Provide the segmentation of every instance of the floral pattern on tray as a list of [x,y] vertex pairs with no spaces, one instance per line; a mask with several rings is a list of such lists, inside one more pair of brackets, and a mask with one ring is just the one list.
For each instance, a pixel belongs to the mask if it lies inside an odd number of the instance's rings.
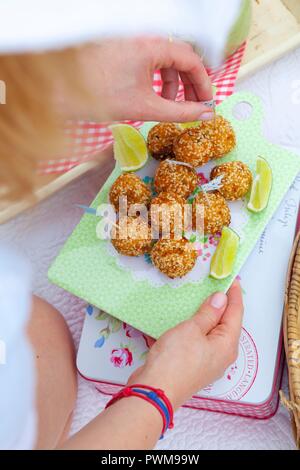
[[[104,347],[108,340],[111,345],[112,342],[115,348],[110,348],[110,362],[114,367],[119,368],[129,367],[133,365],[137,355],[140,361],[144,360],[149,348],[149,340],[146,335],[135,329],[129,325],[114,318],[101,310],[100,310],[90,305],[85,309],[88,316],[92,316],[98,321],[101,328],[99,331],[97,340],[94,343],[94,347],[99,349]],[[139,352],[138,353],[136,343],[138,339],[143,339],[145,351]],[[125,339],[126,343],[124,343],[119,339]]]

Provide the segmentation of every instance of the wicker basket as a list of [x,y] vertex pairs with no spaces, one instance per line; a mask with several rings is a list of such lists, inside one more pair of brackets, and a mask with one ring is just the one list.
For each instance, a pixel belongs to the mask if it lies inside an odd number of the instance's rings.
[[289,401],[281,391],[281,401],[291,412],[292,421],[295,438],[298,449],[300,449],[300,231],[296,238],[292,252],[287,277],[283,325],[284,331],[284,339],[286,355],[288,367],[290,397]]

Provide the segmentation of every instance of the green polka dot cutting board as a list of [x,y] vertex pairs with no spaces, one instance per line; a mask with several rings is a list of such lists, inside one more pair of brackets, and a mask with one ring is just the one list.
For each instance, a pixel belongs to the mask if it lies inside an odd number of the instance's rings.
[[[232,122],[237,136],[237,147],[218,163],[233,160],[240,160],[248,164],[254,175],[256,164],[256,159],[260,155],[267,159],[273,171],[273,186],[269,204],[266,210],[259,214],[252,214],[247,209],[247,200],[230,203],[232,218],[232,228],[240,234],[241,242],[234,270],[230,277],[219,282],[209,277],[209,269],[210,261],[218,241],[217,237],[207,237],[200,239],[193,233],[189,239],[194,242],[198,252],[197,266],[183,279],[171,280],[156,270],[152,264],[150,257],[130,258],[119,255],[112,246],[109,240],[100,240],[96,234],[101,218],[93,214],[86,213],[66,243],[50,268],[48,273],[50,281],[152,337],[157,338],[164,332],[192,315],[207,296],[216,291],[226,292],[237,275],[300,170],[300,157],[266,141],[262,135],[263,109],[260,99],[248,93],[237,93],[229,98],[218,107],[217,111]],[[93,202],[91,208],[96,209],[102,204],[108,202],[108,193],[112,184],[119,175],[121,171],[116,167]],[[157,162],[150,158],[146,166],[137,173],[143,180],[151,186]],[[252,108],[251,116],[243,120],[237,119],[233,112],[238,103],[248,102]],[[206,182],[210,171],[216,163],[212,162],[197,170],[200,182]],[[140,129],[145,138],[149,130],[155,123],[147,123]]]

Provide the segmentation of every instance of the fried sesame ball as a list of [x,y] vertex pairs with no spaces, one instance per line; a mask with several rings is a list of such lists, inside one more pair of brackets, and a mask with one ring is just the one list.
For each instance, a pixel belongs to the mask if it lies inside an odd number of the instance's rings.
[[195,266],[197,258],[197,254],[191,243],[187,239],[183,238],[179,240],[161,240],[156,243],[153,248],[151,254],[152,261],[155,267],[170,278],[173,279],[182,277],[189,273]]
[[[200,226],[201,229],[204,229],[204,233],[213,235],[221,231],[224,226],[229,226],[231,221],[231,217],[230,210],[224,198],[221,194],[217,192],[208,193],[200,192],[196,197],[193,202],[193,227],[199,229],[196,224],[202,224],[201,217],[204,216],[204,227]],[[199,206],[198,211],[198,221],[197,218],[197,205]]]
[[147,222],[140,218],[132,217],[123,217],[112,230],[112,237],[111,241],[115,249],[122,255],[133,257],[137,257],[151,252],[152,247],[151,230]]
[[181,237],[184,224],[184,206],[186,202],[184,198],[177,194],[169,192],[162,192],[151,201],[150,212],[151,224],[153,231],[152,233],[156,239],[160,235],[165,238],[173,238],[173,235],[176,234],[176,238]]
[[212,142],[201,129],[199,126],[194,128],[189,128],[184,131],[180,135],[176,140],[174,144],[174,150],[175,160],[183,162],[189,164],[194,167],[204,166],[208,161],[214,157],[213,148],[213,144]]
[[160,163],[158,167],[155,175],[154,184],[155,189],[157,193],[170,191],[183,197],[183,198],[187,198],[197,187],[198,179],[196,171],[192,168],[182,164],[176,162],[170,161],[165,161]]
[[218,190],[226,200],[232,201],[240,199],[244,197],[248,192],[252,184],[252,174],[250,170],[246,164],[240,161],[231,161],[233,162],[228,162],[215,167],[211,172],[211,179],[214,179],[221,175],[223,176],[221,186]]
[[153,157],[158,160],[163,160],[167,158],[173,158],[173,144],[176,138],[180,135],[181,131],[179,127],[175,124],[171,123],[159,123],[152,128],[149,132],[147,142],[149,151]]
[[119,176],[112,186],[109,193],[109,197],[111,204],[113,204],[117,212],[119,209],[119,197],[127,197],[127,202],[128,208],[134,204],[143,204],[147,206],[149,205],[151,198],[151,192],[147,185],[134,173],[126,173]]
[[204,134],[208,140],[212,142],[213,146],[213,158],[220,158],[232,151],[236,145],[236,138],[234,130],[230,122],[220,115],[216,115],[215,119],[210,121],[203,121],[199,123],[199,128]]

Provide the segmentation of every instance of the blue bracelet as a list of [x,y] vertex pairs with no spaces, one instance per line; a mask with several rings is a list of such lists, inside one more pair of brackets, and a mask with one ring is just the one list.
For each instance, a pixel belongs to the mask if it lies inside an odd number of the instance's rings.
[[[164,414],[166,419],[166,430],[169,428],[170,424],[170,415],[168,409],[162,400],[158,397],[157,393],[153,391],[149,391],[149,392],[145,390],[136,388],[131,389],[136,393],[137,393],[141,394],[145,396],[150,400],[157,404]],[[164,435],[163,433],[159,439],[163,439]]]

